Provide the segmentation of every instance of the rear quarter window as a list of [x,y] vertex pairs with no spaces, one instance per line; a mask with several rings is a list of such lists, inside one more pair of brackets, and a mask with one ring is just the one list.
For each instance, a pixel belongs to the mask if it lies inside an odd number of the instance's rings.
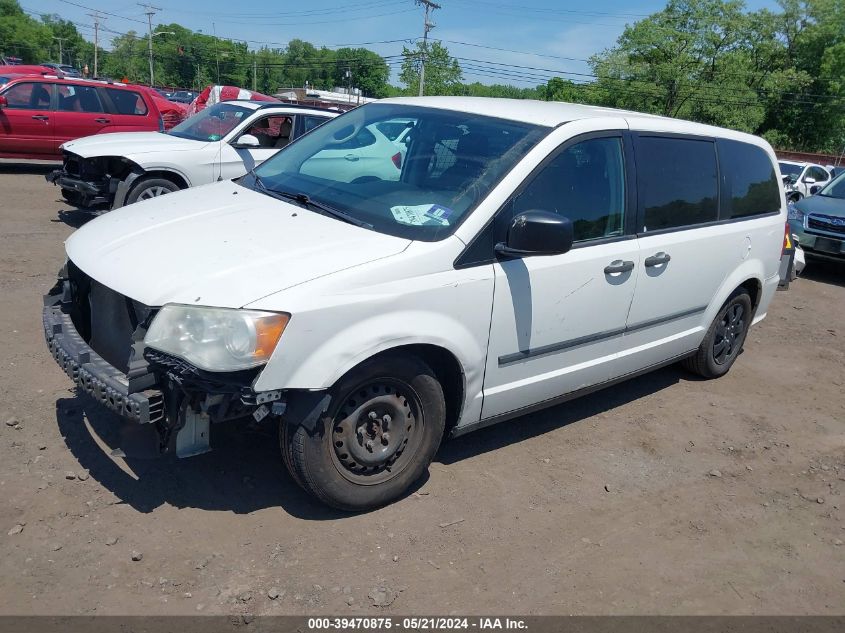
[[648,232],[674,228],[683,228],[718,220],[718,188],[715,143],[711,140],[668,137],[639,137],[637,144],[637,168],[638,204],[642,219],[641,231]]
[[719,139],[717,144],[724,199],[726,204],[721,218],[730,219],[759,215],[780,211],[780,186],[775,168],[767,152],[758,146],[737,141]]
[[123,90],[112,88],[106,88],[106,92],[117,110],[117,114],[128,115],[146,115],[148,111],[146,103],[140,93],[129,90]]

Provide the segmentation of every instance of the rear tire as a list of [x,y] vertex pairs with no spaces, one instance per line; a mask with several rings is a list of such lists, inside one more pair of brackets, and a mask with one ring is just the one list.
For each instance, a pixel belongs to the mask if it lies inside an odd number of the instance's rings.
[[728,372],[741,351],[747,335],[753,315],[751,298],[747,290],[739,287],[731,295],[719,311],[695,354],[685,359],[680,363],[688,370],[707,379],[720,377]]
[[132,188],[126,198],[126,205],[142,200],[150,199],[180,190],[180,186],[171,180],[164,178],[154,178],[144,178],[138,181]]
[[283,422],[281,437],[283,458],[293,477],[303,488],[328,505],[347,511],[358,511],[379,507],[401,496],[423,473],[431,462],[440,444],[445,426],[445,402],[442,387],[428,365],[414,356],[387,355],[367,361],[341,378],[331,390],[331,405],[312,434],[302,427]]

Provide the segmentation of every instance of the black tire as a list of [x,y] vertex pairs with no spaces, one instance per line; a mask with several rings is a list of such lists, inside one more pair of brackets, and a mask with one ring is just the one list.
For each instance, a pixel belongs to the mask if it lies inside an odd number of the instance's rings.
[[127,196],[125,204],[132,204],[140,200],[149,199],[180,190],[180,186],[171,180],[164,178],[150,177],[152,178],[144,178],[135,183]]
[[365,362],[339,380],[331,391],[332,403],[312,434],[301,426],[284,421],[281,436],[283,458],[293,477],[303,488],[328,505],[347,511],[358,511],[379,507],[401,496],[423,473],[431,462],[441,442],[445,424],[445,402],[442,388],[429,366],[415,356],[386,355]]
[[752,302],[748,291],[743,288],[739,288],[733,292],[717,314],[701,344],[695,354],[683,360],[682,365],[688,370],[705,378],[717,378],[727,373],[742,350],[753,316]]
[[74,190],[68,189],[61,189],[61,194],[64,199],[68,203],[73,206],[80,207],[84,206],[83,204],[85,196],[79,192]]

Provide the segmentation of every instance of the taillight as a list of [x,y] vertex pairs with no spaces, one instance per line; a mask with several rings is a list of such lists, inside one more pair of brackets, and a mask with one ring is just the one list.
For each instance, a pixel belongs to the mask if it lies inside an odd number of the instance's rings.
[[401,169],[401,165],[402,157],[400,152],[398,152],[392,156],[391,159],[393,163],[396,167],[397,169]]
[[782,254],[789,250],[793,249],[792,240],[790,234],[790,226],[788,222],[785,225],[784,239],[783,241]]

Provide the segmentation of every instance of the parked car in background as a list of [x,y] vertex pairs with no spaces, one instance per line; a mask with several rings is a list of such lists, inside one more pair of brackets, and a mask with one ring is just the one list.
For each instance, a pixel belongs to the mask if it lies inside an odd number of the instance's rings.
[[21,58],[13,56],[0,56],[0,65],[22,65],[23,61]]
[[[282,457],[296,482],[323,502],[349,511],[373,508],[399,498],[424,474],[443,439],[514,418],[559,403],[677,361],[704,379],[726,375],[740,354],[750,327],[764,318],[777,288],[786,227],[786,207],[771,146],[749,134],[679,120],[572,104],[499,99],[433,97],[384,100],[361,106],[316,128],[237,181],[225,181],[143,202],[95,218],[66,240],[67,263],[44,300],[42,320],[49,351],[80,389],[131,422],[147,424],[159,433],[159,445],[183,458],[209,451],[212,422],[255,420],[279,424]],[[414,122],[399,177],[377,178],[360,159],[360,177],[326,171],[315,177],[304,170],[315,158],[388,123]],[[396,146],[379,145],[390,163]],[[690,383],[703,397],[708,387]]]
[[407,143],[410,138],[410,132],[414,125],[412,120],[377,124],[373,124],[360,128],[353,136],[314,155],[302,167],[302,173],[317,177],[327,177],[348,182],[357,179],[369,178],[387,181],[399,179],[403,160],[407,149]]
[[183,121],[187,116],[187,107],[182,104],[176,103],[163,97],[159,91],[146,86],[134,85],[133,88],[146,92],[152,99],[161,115],[164,130],[169,130]]
[[161,115],[150,97],[137,88],[120,84],[89,80],[32,75],[15,77],[0,90],[0,158],[57,159],[61,157],[60,145],[67,141],[86,136],[129,131],[150,131],[162,129]]
[[831,178],[835,178],[845,171],[845,166],[839,166],[827,165],[826,168],[829,172],[831,174]]
[[56,71],[45,66],[33,65],[0,65],[0,88],[11,80],[11,79],[26,75],[54,75]]
[[43,63],[42,66],[48,67],[57,71],[66,77],[78,78],[82,76],[82,72],[71,65],[49,62],[47,63]]
[[172,101],[185,104],[189,104],[196,98],[199,93],[191,91],[178,91],[170,95],[169,99]]
[[334,112],[294,105],[266,105],[251,101],[227,101],[207,108],[173,128],[167,134],[149,133],[114,134],[84,138],[63,145],[63,168],[47,174],[47,179],[60,187],[66,200],[80,207],[103,205],[114,208],[190,187],[242,176],[302,134],[338,115]]
[[778,164],[781,173],[785,179],[784,183],[787,187],[787,200],[793,202],[815,194],[819,189],[829,182],[831,175],[827,169],[817,164],[784,160],[779,160]]
[[841,173],[815,195],[790,204],[788,214],[791,231],[796,236],[808,259],[833,259],[841,261],[845,258],[845,173]]

